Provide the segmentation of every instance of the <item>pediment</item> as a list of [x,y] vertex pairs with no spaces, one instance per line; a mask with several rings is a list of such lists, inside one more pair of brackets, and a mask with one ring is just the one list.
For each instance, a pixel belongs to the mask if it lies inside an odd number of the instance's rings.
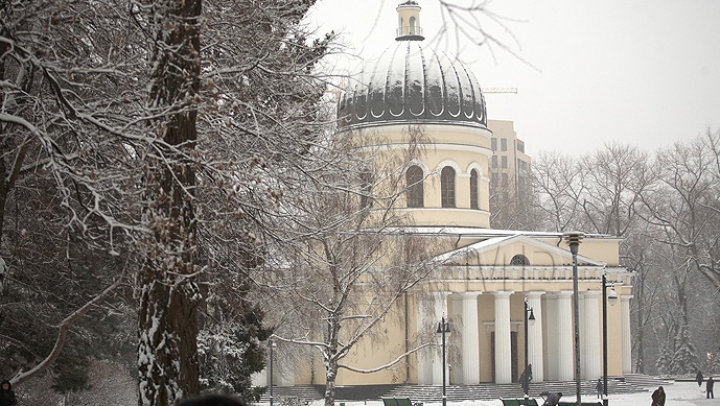
[[[524,256],[528,262],[524,265],[535,266],[571,266],[573,261],[571,252],[564,248],[521,234],[505,236],[491,237],[439,255],[435,259],[444,265],[462,265],[505,266],[518,264],[512,261],[517,256]],[[579,254],[577,255],[578,266],[606,266],[604,262]]]

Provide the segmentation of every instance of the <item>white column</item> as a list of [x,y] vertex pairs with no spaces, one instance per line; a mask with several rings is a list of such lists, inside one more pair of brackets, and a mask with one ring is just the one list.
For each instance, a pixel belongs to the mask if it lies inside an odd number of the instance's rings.
[[[442,339],[440,334],[436,334],[435,340],[439,344],[433,354],[433,385],[442,385],[442,381],[443,367],[447,368],[448,362],[449,335],[446,335],[446,362],[443,366],[442,359]],[[449,293],[447,292],[434,292],[435,297],[433,311],[433,319],[436,327],[444,316],[447,321],[447,301]],[[449,375],[446,369],[446,380]]]
[[533,382],[544,382],[543,345],[543,322],[541,301],[542,295],[546,292],[539,292],[534,291],[525,293],[528,302],[528,306],[533,309],[533,313],[535,318],[535,322],[533,326],[529,326],[528,339],[528,355],[529,363],[532,364],[533,378]]
[[628,374],[632,373],[631,335],[630,306],[631,295],[623,295],[621,298],[621,315],[622,353],[622,370],[623,374]]
[[462,339],[462,344],[463,374],[465,384],[477,384],[480,380],[479,340],[478,319],[478,309],[477,298],[480,293],[474,292],[467,292],[462,295],[462,318],[463,322]]
[[583,293],[584,299],[584,320],[585,318],[584,328],[581,339],[584,343],[583,349],[584,355],[584,359],[581,364],[583,368],[583,379],[588,380],[596,380],[602,376],[601,367],[601,331],[600,327],[602,322],[600,315],[599,300],[601,293],[600,291],[587,291]]
[[558,360],[559,356],[559,347],[557,338],[558,324],[557,320],[558,316],[557,293],[554,292],[546,294],[545,301],[543,324],[543,336],[547,349],[547,375],[546,380],[554,381],[558,380],[559,372],[558,374],[559,366]]
[[585,351],[585,341],[584,343],[585,335],[585,316],[584,297],[583,292],[579,292],[579,299],[578,303],[579,319],[579,345],[581,368],[580,372],[581,376],[581,379],[584,379],[584,369],[586,352]]
[[510,295],[514,292],[510,291],[494,292],[495,300],[494,299],[495,314],[495,383],[511,383],[512,378],[511,375],[511,329],[510,306]]
[[[434,317],[434,304],[432,299],[428,299],[425,293],[421,293],[415,295],[418,310],[416,314],[418,330],[418,334],[422,334],[422,332],[428,332],[434,336],[435,330],[432,326],[437,326],[437,322]],[[433,360],[436,349],[432,346],[428,346],[418,351],[418,384],[423,385],[433,385]]]
[[572,300],[573,291],[563,291],[558,293],[557,300],[557,329],[555,338],[558,343],[558,380],[565,381],[574,380],[574,336],[573,321]]
[[[462,333],[465,323],[462,316],[463,300],[462,294],[451,294],[450,296],[452,313],[451,318],[453,321],[450,327],[452,334],[452,341],[455,348],[463,348],[463,338]],[[464,357],[463,352],[453,353],[452,358],[448,361],[450,365],[450,370],[451,374],[449,377],[449,383],[461,383],[465,382],[463,373]]]

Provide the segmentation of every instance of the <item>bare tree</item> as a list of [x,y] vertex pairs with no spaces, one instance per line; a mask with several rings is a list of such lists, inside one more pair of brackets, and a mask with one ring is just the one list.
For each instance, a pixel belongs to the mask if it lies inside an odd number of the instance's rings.
[[543,153],[533,161],[533,188],[538,200],[538,214],[545,219],[547,226],[555,231],[561,231],[578,228],[580,221],[579,215],[583,209],[577,205],[582,191],[579,182],[580,172],[579,168],[573,160],[557,153]]
[[515,171],[523,171],[523,173],[515,173],[514,176],[509,176],[512,172],[508,173],[503,171],[491,172],[491,180],[489,189],[490,197],[489,205],[490,211],[490,224],[492,228],[499,229],[536,230],[541,224],[536,223],[540,217],[535,212],[539,207],[532,182],[532,176],[528,169],[517,167]]
[[367,369],[357,368],[343,361],[359,343],[382,339],[378,333],[383,324],[396,319],[408,292],[415,290],[417,283],[430,275],[434,268],[424,241],[402,232],[402,226],[407,225],[407,219],[395,209],[404,196],[407,156],[382,155],[377,145],[350,132],[341,132],[330,137],[311,176],[298,179],[298,189],[285,192],[293,203],[282,208],[285,215],[281,217],[282,237],[278,237],[277,260],[274,264],[275,272],[268,285],[279,292],[271,298],[282,313],[274,313],[276,337],[284,343],[315,349],[319,354],[325,369],[325,405],[334,404],[336,375],[342,368],[357,373],[369,373],[392,367],[423,346],[420,341],[408,342],[391,363]]
[[[109,21],[117,29],[114,8],[97,1],[94,8],[83,2],[66,4],[41,0],[32,4],[0,3],[0,111],[1,155],[0,162],[0,255],[4,258],[0,302],[3,314],[0,325],[8,345],[3,366],[12,369],[14,383],[21,383],[51,368],[56,372],[56,386],[66,388],[82,384],[82,378],[72,377],[76,382],[61,382],[74,357],[64,357],[63,350],[84,346],[85,354],[75,357],[78,365],[92,355],[84,341],[91,333],[92,323],[83,323],[83,315],[103,315],[99,307],[122,280],[114,278],[129,264],[116,258],[105,248],[114,245],[97,242],[101,234],[122,245],[120,228],[110,231],[103,215],[120,219],[130,214],[118,209],[117,169],[124,167],[122,149],[94,138],[97,132],[87,133],[84,123],[108,114],[107,105],[116,107],[126,102],[113,90],[125,87],[133,78],[118,76],[116,81],[106,80],[114,71],[116,65],[103,57],[118,51],[127,36],[114,37],[104,24]],[[116,181],[103,191],[98,180],[102,171]],[[106,159],[95,159],[106,152]]]
[[[1,198],[5,198],[21,174],[42,168],[44,178],[54,181],[51,200],[63,213],[61,226],[73,230],[92,248],[128,260],[139,270],[141,404],[165,405],[199,390],[195,338],[199,329],[193,322],[202,297],[196,281],[204,273],[219,272],[239,264],[233,271],[246,273],[262,254],[251,237],[260,233],[264,206],[276,204],[280,191],[263,181],[277,178],[314,144],[317,104],[325,87],[316,78],[313,65],[325,54],[330,37],[310,41],[301,21],[313,1],[238,2],[189,0],[181,2],[131,2],[126,9],[113,2],[37,2],[30,5],[2,2],[1,64],[3,153]],[[227,260],[218,256],[228,251],[213,250],[215,241],[223,241],[222,227],[239,218],[243,243],[249,249]]]
[[720,257],[718,250],[720,235],[717,231],[720,220],[720,210],[718,210],[717,185],[720,178],[718,148],[718,134],[709,133],[704,137],[695,139],[685,144],[676,144],[658,155],[658,174],[662,185],[643,200],[648,212],[645,220],[663,230],[665,235],[661,241],[669,246],[677,247],[684,256],[685,260],[710,281],[716,289],[720,289],[720,272],[716,266]]
[[616,144],[607,144],[602,149],[580,159],[578,173],[582,191],[581,200],[576,203],[582,208],[587,226],[583,227],[584,230],[621,237],[628,236],[636,222],[636,207],[646,189],[652,185],[653,180],[648,154],[637,150],[637,148],[626,145]]
[[510,24],[523,22],[512,16],[504,16],[494,11],[490,1],[482,0],[465,1],[459,0],[438,0],[440,4],[442,24],[441,29],[430,39],[445,49],[455,49],[455,54],[461,57],[464,44],[470,44],[477,47],[483,47],[494,57],[498,50],[509,54],[516,59],[532,68],[537,69],[531,62],[523,58],[520,52],[521,44],[513,32]]

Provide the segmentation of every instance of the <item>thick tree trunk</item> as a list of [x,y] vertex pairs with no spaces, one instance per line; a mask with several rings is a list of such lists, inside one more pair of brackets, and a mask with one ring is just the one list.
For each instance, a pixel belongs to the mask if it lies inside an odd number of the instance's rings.
[[195,272],[196,245],[195,240],[196,222],[193,204],[195,174],[191,156],[197,139],[195,97],[199,88],[200,62],[200,46],[198,20],[202,9],[202,0],[169,0],[155,3],[154,16],[160,16],[161,21],[156,21],[158,33],[154,55],[155,69],[153,76],[150,107],[159,111],[172,111],[156,126],[159,137],[173,148],[159,147],[163,152],[149,159],[146,182],[146,204],[145,219],[154,233],[148,252],[147,264],[140,277],[141,286],[138,359],[139,375],[139,406],[170,406],[183,397],[199,393],[199,368],[197,354],[198,325],[196,316],[200,295],[192,276]]

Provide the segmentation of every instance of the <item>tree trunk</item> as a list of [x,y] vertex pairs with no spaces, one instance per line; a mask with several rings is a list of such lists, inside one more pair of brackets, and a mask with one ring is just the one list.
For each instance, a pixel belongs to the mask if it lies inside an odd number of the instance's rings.
[[169,1],[155,3],[154,14],[161,17],[157,24],[157,37],[153,59],[155,63],[150,98],[150,108],[158,112],[170,111],[165,118],[155,123],[159,138],[172,147],[157,146],[162,152],[149,158],[146,182],[146,202],[145,219],[154,233],[149,245],[146,267],[141,271],[141,300],[139,314],[139,406],[170,406],[184,396],[199,394],[199,367],[197,355],[198,324],[196,315],[200,297],[197,286],[190,275],[195,273],[196,246],[195,241],[196,222],[193,204],[195,181],[192,154],[197,139],[196,122],[197,112],[194,99],[199,90],[200,61],[199,18],[203,3],[199,0]]
[[329,361],[327,366],[326,377],[325,402],[325,406],[334,406],[335,398],[335,387],[338,369],[337,361],[333,357]]

